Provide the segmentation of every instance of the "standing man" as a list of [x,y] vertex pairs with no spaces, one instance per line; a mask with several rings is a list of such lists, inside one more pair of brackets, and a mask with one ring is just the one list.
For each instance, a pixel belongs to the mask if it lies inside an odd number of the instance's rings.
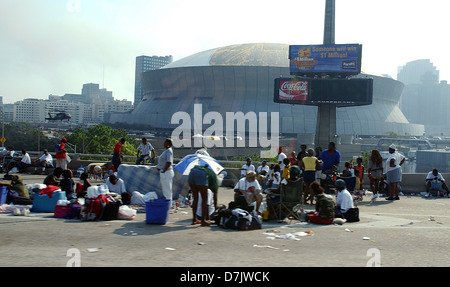
[[387,181],[389,185],[390,191],[390,196],[385,200],[399,200],[399,185],[401,181],[402,177],[402,172],[401,165],[405,162],[405,157],[401,154],[396,151],[396,147],[393,143],[389,148],[389,156],[386,161],[386,171]]
[[142,138],[142,142],[138,148],[136,165],[140,165],[142,161],[145,165],[146,160],[150,157],[150,151],[151,153],[151,160],[153,161],[155,158],[155,152],[153,146],[148,142],[146,138]]
[[160,174],[160,180],[162,188],[162,193],[165,198],[170,200],[170,206],[172,206],[172,202],[173,196],[172,187],[174,174],[173,167],[173,158],[172,141],[169,137],[164,143],[165,151],[159,156],[158,163],[156,167]]
[[340,161],[340,155],[339,151],[336,150],[336,146],[334,142],[330,142],[327,149],[320,153],[318,159],[322,161],[322,173],[326,174],[330,174],[338,170],[338,168]]
[[280,169],[283,170],[284,168],[284,164],[283,162],[285,158],[287,158],[286,154],[283,151],[282,145],[281,147],[280,145],[278,152],[278,164],[280,165]]
[[55,147],[56,157],[55,155],[56,161],[56,166],[54,167],[59,167],[65,170],[68,168],[68,164],[65,146],[67,143],[67,142],[66,138],[62,138],[60,142]]
[[112,163],[115,169],[115,172],[117,172],[120,165],[122,161],[121,150],[122,146],[125,142],[126,141],[123,137],[118,143],[117,142],[114,148],[114,151],[112,159]]

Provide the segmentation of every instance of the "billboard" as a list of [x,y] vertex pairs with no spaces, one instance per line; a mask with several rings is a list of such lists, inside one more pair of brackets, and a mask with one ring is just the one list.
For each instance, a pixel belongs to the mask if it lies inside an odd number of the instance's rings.
[[335,74],[356,75],[361,73],[362,44],[336,44],[334,45],[294,45],[290,46],[289,56],[290,62],[290,71],[292,75],[308,75]]
[[274,102],[295,105],[311,105],[316,106],[322,104],[334,104],[341,107],[348,106],[352,106],[371,105],[373,101],[373,79],[369,78],[339,79],[321,79],[299,78],[279,78],[275,79]]

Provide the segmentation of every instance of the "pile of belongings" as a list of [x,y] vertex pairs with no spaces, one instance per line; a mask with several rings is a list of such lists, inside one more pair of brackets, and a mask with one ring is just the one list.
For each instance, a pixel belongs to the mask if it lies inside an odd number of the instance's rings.
[[253,206],[248,205],[246,199],[243,197],[239,197],[236,202],[233,201],[229,203],[228,208],[224,206],[220,207],[217,211],[214,220],[217,225],[225,229],[230,229],[242,231],[251,230],[262,229],[262,224],[261,219],[258,215]]

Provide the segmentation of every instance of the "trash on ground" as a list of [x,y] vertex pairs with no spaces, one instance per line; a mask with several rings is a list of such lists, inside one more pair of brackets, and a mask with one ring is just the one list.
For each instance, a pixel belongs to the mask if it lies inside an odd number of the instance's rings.
[[87,248],[87,251],[90,253],[94,253],[99,251],[99,248]]
[[260,248],[265,248],[278,250],[280,248],[273,247],[269,245],[255,245],[257,244],[253,245],[253,247]]
[[165,249],[170,251],[174,251],[177,249],[173,248],[167,247]]
[[363,237],[363,240],[370,240],[370,237]]

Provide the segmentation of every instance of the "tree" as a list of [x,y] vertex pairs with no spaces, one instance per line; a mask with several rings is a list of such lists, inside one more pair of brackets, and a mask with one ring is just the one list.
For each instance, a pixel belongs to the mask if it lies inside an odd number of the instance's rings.
[[71,135],[67,135],[66,137],[69,143],[77,146],[77,152],[82,152],[86,154],[93,154],[112,155],[114,146],[121,138],[125,138],[126,142],[122,147],[122,155],[136,155],[137,144],[135,138],[128,135],[128,131],[121,129],[113,129],[110,127],[103,125],[97,125],[86,130],[80,129],[75,130]]

